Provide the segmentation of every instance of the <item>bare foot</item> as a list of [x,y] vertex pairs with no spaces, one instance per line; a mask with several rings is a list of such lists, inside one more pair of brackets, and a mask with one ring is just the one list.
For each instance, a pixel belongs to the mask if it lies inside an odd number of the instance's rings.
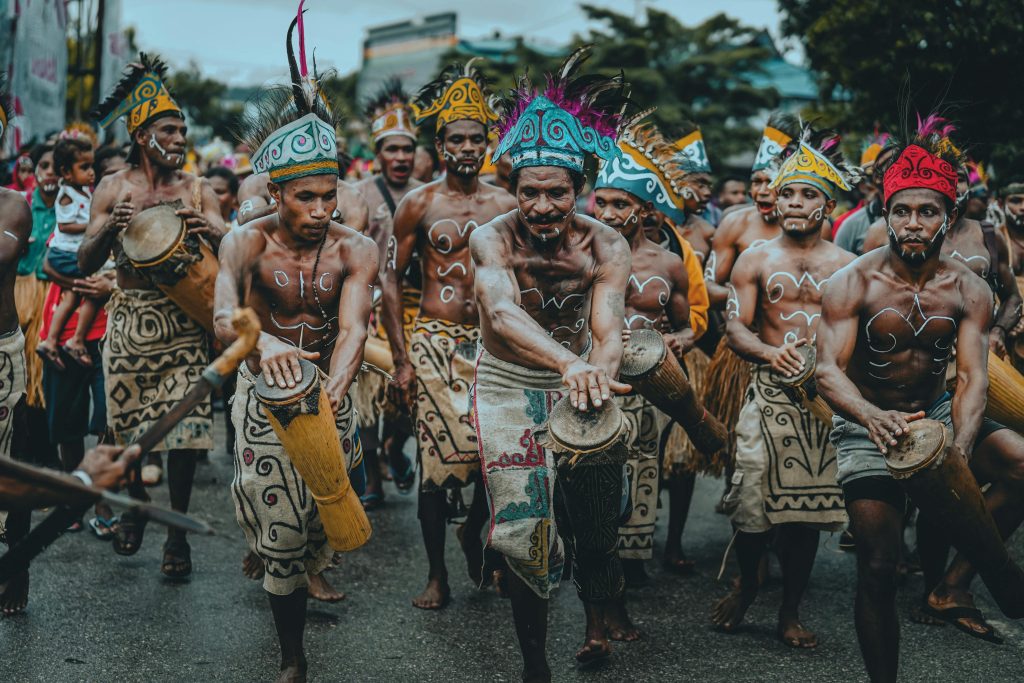
[[445,578],[435,579],[428,579],[427,586],[421,594],[413,598],[412,602],[413,606],[421,609],[432,610],[436,610],[441,609],[447,605],[450,599],[450,589]]
[[623,599],[614,601],[605,608],[605,620],[608,636],[611,640],[629,642],[639,640],[642,636],[638,628],[634,625],[629,617]]
[[578,663],[585,666],[593,664],[606,659],[611,656],[611,647],[606,639],[602,639],[588,638],[580,649],[577,651],[575,656]]
[[38,343],[35,351],[44,361],[52,364],[59,369],[64,370],[65,366],[61,357],[57,345],[49,340],[45,340]]
[[745,592],[741,590],[735,590],[715,604],[712,611],[711,618],[717,628],[725,632],[732,632],[740,625],[747,610],[756,597],[756,592]]
[[307,665],[305,659],[299,661],[283,664],[278,677],[274,683],[306,683],[307,677]]
[[64,352],[68,354],[73,360],[84,367],[89,368],[93,367],[93,363],[88,350],[83,340],[73,338],[67,341],[63,347]]
[[322,574],[311,575],[309,580],[308,593],[309,598],[330,603],[338,602],[344,600],[346,596],[343,592],[339,591],[332,586]]
[[780,617],[777,633],[780,639],[786,644],[795,648],[812,649],[817,647],[818,643],[817,637],[814,633],[803,626],[796,617],[788,618]]
[[11,616],[23,612],[27,606],[29,590],[29,574],[27,570],[19,573],[9,580],[0,596],[0,610],[6,616]]
[[243,575],[248,578],[254,580],[261,580],[265,572],[265,566],[261,558],[251,550],[245,556],[242,563]]
[[467,537],[464,523],[456,528],[456,535],[467,561],[467,569],[469,577],[475,587],[482,588],[486,585],[483,580],[484,551],[482,542],[478,534],[471,534]]

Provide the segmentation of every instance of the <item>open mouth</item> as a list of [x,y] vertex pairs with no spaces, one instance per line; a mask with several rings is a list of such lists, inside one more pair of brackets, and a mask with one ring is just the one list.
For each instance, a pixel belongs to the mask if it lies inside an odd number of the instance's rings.
[[774,202],[759,200],[755,202],[758,211],[763,214],[771,213],[775,208]]

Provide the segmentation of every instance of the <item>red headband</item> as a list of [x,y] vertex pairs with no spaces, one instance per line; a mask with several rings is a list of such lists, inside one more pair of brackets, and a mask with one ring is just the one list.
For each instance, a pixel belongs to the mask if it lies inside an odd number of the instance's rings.
[[939,192],[955,203],[957,198],[957,173],[955,168],[948,162],[930,153],[919,145],[910,145],[903,150],[898,159],[885,172],[883,181],[884,199],[886,204],[895,193],[905,189],[918,188],[930,189]]

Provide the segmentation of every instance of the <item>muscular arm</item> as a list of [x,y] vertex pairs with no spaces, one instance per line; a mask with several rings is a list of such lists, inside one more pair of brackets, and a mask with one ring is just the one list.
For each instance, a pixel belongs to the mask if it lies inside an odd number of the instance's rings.
[[737,259],[728,287],[730,293],[726,308],[727,312],[726,334],[729,346],[740,358],[757,363],[768,363],[774,347],[766,344],[752,331],[758,302],[758,274],[756,264],[758,257],[756,253],[744,253]]
[[[245,230],[239,229],[228,234],[222,242],[219,254],[219,269],[215,285],[214,318],[214,331],[217,339],[227,346],[238,337],[231,324],[231,317],[234,310],[244,304],[243,293],[247,288],[246,282],[248,267],[259,254],[251,246],[256,240]],[[262,330],[258,346],[263,344],[271,336]]]
[[201,193],[201,214],[209,230],[200,230],[201,234],[209,241],[216,254],[227,231],[220,209],[219,201],[209,180],[203,178]]
[[96,189],[91,202],[90,221],[78,252],[78,264],[83,276],[91,275],[100,269],[109,257],[116,236],[122,227],[115,223],[113,219],[114,204],[123,198],[118,196],[121,183],[115,178],[104,178]]
[[992,298],[987,286],[981,279],[967,275],[966,268],[960,283],[964,315],[958,327],[956,345],[957,388],[952,401],[952,421],[954,432],[954,443],[966,456],[970,454],[982,422],[987,398],[988,383],[987,362],[987,334],[992,318]]
[[1015,327],[1021,318],[1021,311],[1022,299],[1010,263],[1009,253],[1006,242],[1002,239],[996,239],[997,249],[997,266],[999,306],[995,318],[991,333],[992,338],[991,343],[999,353],[1005,352],[1005,340],[1007,333]]
[[15,269],[20,258],[26,250],[32,226],[31,210],[21,194],[0,190],[0,273],[8,274]]
[[729,281],[732,270],[738,256],[736,241],[741,231],[742,221],[738,214],[733,214],[728,219],[724,219],[716,232],[711,244],[714,269],[707,274],[712,277],[705,277],[711,307],[718,309],[725,308],[729,293],[725,284]]
[[[548,369],[563,374],[565,369],[580,358],[547,335],[543,329],[520,305],[520,297],[511,263],[509,247],[493,228],[485,226],[474,231],[470,238],[470,248],[475,273],[474,292],[481,319],[486,318],[492,331],[515,356],[522,359],[523,365]],[[622,296],[625,289],[625,279],[618,293]],[[619,323],[621,330],[622,318],[620,314]]]
[[339,180],[338,185],[338,198],[344,224],[361,233],[365,233],[368,225],[369,209],[364,197],[345,181]]
[[333,406],[336,410],[360,369],[363,358],[363,351],[367,336],[367,325],[371,309],[372,289],[378,273],[378,246],[368,237],[360,236],[354,239],[354,245],[349,255],[348,270],[339,299],[338,319],[339,331],[331,360],[328,390],[332,397]]
[[407,361],[407,355],[402,323],[401,287],[403,279],[411,261],[416,242],[416,231],[428,207],[428,194],[424,191],[414,191],[405,196],[397,207],[393,223],[393,232],[386,235],[386,243],[384,274],[382,281],[383,298],[382,309],[382,322],[392,351],[392,355],[396,366]]
[[601,257],[592,290],[590,323],[593,345],[589,360],[590,364],[605,370],[608,376],[613,378],[617,376],[623,353],[622,330],[624,325],[625,293],[631,268],[631,256],[628,244],[623,237],[604,227],[608,234],[596,236],[595,240],[602,240],[599,246]]

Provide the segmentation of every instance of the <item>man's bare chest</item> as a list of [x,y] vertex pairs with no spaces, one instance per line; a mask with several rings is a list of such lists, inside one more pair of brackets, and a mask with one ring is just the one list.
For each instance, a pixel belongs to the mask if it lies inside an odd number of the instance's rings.
[[890,353],[914,349],[923,349],[936,352],[936,355],[947,355],[955,337],[961,312],[947,292],[901,292],[885,287],[883,283],[875,283],[871,288],[869,302],[861,317],[863,326],[862,333],[870,351],[877,353]]

